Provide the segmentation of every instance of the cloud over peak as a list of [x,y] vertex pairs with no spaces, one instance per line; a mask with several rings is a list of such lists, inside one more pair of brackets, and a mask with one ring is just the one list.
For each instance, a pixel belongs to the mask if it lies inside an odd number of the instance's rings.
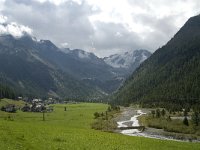
[[29,27],[22,25],[18,24],[15,22],[10,22],[9,24],[7,17],[2,15],[0,15],[0,35],[5,34],[10,34],[15,37],[20,37],[24,35],[24,34],[28,34],[31,35],[32,33],[32,29],[29,28]]
[[140,1],[138,0],[117,0],[113,1],[99,0],[24,0],[8,0],[10,1],[0,0],[0,14],[5,15],[0,18],[0,33],[11,33],[15,36],[20,36],[25,33],[32,34],[40,39],[47,39],[53,41],[57,46],[68,47],[72,49],[77,48],[92,52],[99,56],[108,56],[108,55],[120,52],[137,49],[147,49],[153,51],[167,42],[179,29],[189,17],[199,14],[200,0],[179,0],[175,1],[171,0],[151,0],[153,1],[145,0]]

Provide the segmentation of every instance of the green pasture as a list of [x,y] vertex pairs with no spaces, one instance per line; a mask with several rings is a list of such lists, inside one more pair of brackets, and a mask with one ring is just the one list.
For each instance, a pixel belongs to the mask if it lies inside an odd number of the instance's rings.
[[0,99],[0,108],[3,106],[5,106],[9,104],[14,104],[18,107],[23,107],[25,103],[24,101],[20,100],[19,101],[8,99]]
[[[45,113],[45,121],[42,121],[42,113],[37,113],[25,112],[17,111],[17,113],[7,113],[0,111],[0,150],[130,150],[172,150],[170,149],[179,150],[200,150],[200,144],[196,143],[179,142],[173,141],[161,140],[138,137],[132,137],[114,133],[103,132],[91,129],[91,124],[94,120],[93,112],[102,112],[107,109],[107,105],[103,104],[85,103],[81,103],[79,104],[64,104],[54,105],[54,111],[51,113]],[[67,107],[67,111],[64,111],[64,107]]]

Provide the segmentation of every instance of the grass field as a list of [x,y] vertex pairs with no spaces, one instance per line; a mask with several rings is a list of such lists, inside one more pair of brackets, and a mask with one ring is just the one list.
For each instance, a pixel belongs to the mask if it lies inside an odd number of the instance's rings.
[[[101,104],[79,103],[81,104],[55,105],[54,108],[54,112],[50,113],[46,113],[46,121],[42,121],[42,113],[27,113],[19,111],[17,113],[11,114],[0,111],[0,150],[43,150],[110,150],[146,150],[150,149],[155,150],[160,150],[164,149],[169,150],[173,149],[188,150],[200,150],[200,144],[196,143],[192,143],[169,141],[160,140],[144,138],[140,137],[132,137],[114,133],[103,132],[91,129],[90,124],[94,121],[93,116],[93,112],[101,112],[107,110],[107,105]],[[65,106],[67,107],[67,111],[63,111]],[[6,119],[10,116],[9,118],[13,118],[12,120]]]
[[24,101],[20,100],[19,101],[8,99],[0,99],[0,109],[2,106],[6,106],[8,104],[14,104],[18,107],[23,107],[25,103]]

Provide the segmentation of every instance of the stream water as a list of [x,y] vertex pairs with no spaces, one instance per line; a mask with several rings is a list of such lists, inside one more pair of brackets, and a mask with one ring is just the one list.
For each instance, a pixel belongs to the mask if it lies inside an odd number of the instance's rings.
[[[123,127],[127,127],[129,126],[125,124],[131,122],[132,122],[132,126],[139,126],[139,123],[137,118],[142,115],[147,113],[143,113],[141,110],[137,110],[137,115],[134,115],[133,118],[132,116],[130,120],[116,122],[118,123],[118,128]],[[134,136],[135,134],[135,136],[139,133],[141,132],[137,129],[128,129],[126,130],[122,130],[121,132],[122,134]]]
[[[182,141],[184,140],[181,140],[175,139],[171,136],[166,136],[162,135],[149,132],[141,132],[140,130],[136,129],[126,129],[128,130],[123,130],[119,133],[125,134],[123,135],[135,136],[139,136],[151,138],[162,139],[167,140]],[[118,128],[123,127],[128,127],[128,125],[126,125],[131,123],[132,126],[139,126],[138,117],[142,115],[147,114],[143,112],[140,110],[135,111],[138,113],[129,119],[131,120],[119,121],[117,122],[118,126]]]

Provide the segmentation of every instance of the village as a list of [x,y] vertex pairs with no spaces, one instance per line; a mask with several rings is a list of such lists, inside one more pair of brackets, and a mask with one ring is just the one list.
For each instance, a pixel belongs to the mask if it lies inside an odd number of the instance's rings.
[[14,104],[8,104],[4,106],[1,107],[1,111],[10,112],[10,113],[14,113],[18,110],[20,110],[24,112],[52,112],[53,110],[53,106],[50,104],[54,104],[58,101],[52,98],[47,99],[49,100],[43,100],[39,98],[37,100],[37,98],[29,100],[25,100],[21,98],[23,97],[18,97],[18,100],[24,100],[22,101],[26,102],[24,106],[22,107],[17,106]]
[[20,107],[14,104],[9,104],[9,103],[1,107],[0,110],[3,111],[11,113],[15,113],[18,110],[20,110],[24,112],[53,112],[54,108],[53,110],[53,105],[51,104],[77,104],[77,102],[73,101],[69,100],[71,101],[60,101],[59,99],[49,98],[45,100],[44,100],[40,98],[36,98],[30,99],[26,98],[18,97],[17,101],[21,100],[25,102],[25,104],[22,108],[20,105]]

